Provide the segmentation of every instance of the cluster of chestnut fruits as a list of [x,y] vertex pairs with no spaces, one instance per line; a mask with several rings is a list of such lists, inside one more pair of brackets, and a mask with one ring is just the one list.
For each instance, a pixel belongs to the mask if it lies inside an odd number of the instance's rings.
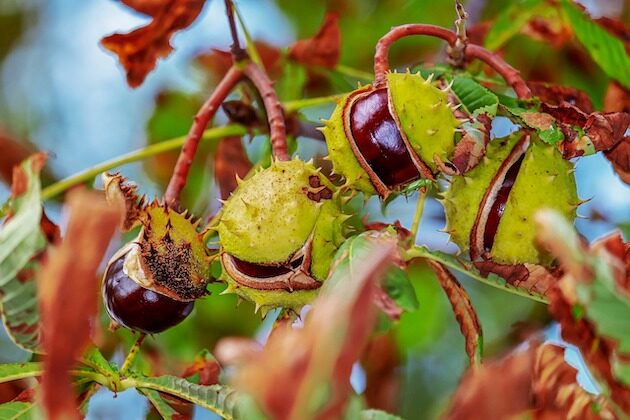
[[[264,312],[275,307],[298,309],[312,300],[327,277],[335,252],[345,239],[346,231],[342,225],[349,216],[343,213],[341,198],[350,191],[360,191],[367,195],[377,194],[384,199],[420,178],[434,180],[441,175],[439,162],[448,162],[460,136],[457,132],[460,124],[450,106],[447,92],[419,75],[390,73],[383,87],[364,86],[341,99],[323,129],[334,169],[346,182],[341,186],[335,185],[313,165],[299,160],[279,161],[242,182],[226,203],[217,229],[221,248],[210,252],[192,219],[156,202],[143,208],[137,221],[142,227],[139,237],[115,254],[106,270],[103,288],[107,311],[115,322],[130,329],[150,333],[158,333],[180,322],[191,313],[195,299],[205,296],[212,260],[219,259],[222,269],[219,280],[227,283],[227,290],[255,303]],[[520,131],[506,137],[491,140],[479,164],[464,174],[452,175],[443,196],[448,231],[452,240],[475,261],[490,261],[503,265],[528,264],[549,267],[554,261],[535,244],[534,213],[541,208],[552,208],[573,221],[578,202],[571,162],[563,159],[557,148],[542,142],[534,132]]]

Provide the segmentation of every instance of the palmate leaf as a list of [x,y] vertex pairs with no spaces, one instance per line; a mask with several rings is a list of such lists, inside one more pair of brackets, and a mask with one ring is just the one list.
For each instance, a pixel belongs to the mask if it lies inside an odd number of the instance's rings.
[[492,92],[468,76],[458,76],[454,77],[451,89],[465,109],[470,114],[474,116],[485,113],[491,116],[496,116],[499,101],[498,97]]
[[227,386],[219,385],[203,386],[192,383],[185,379],[175,376],[165,375],[158,377],[151,377],[133,376],[128,379],[129,385],[141,389],[145,389],[163,392],[184,399],[209,410],[217,414],[226,419],[240,419],[239,410],[242,397],[236,393],[233,389]]
[[29,420],[35,418],[35,404],[26,402],[7,402],[9,403],[0,404],[0,418],[4,420]]
[[626,88],[630,88],[630,57],[627,53],[623,42],[611,34],[602,27],[591,20],[571,2],[567,0],[563,0],[562,5],[563,10],[566,15],[577,38],[587,50],[593,59],[603,70],[607,75],[623,84]]
[[39,339],[39,312],[36,295],[35,283],[33,277],[25,281],[18,279],[18,274],[24,270],[34,270],[39,263],[32,258],[46,247],[46,240],[40,226],[42,214],[39,173],[45,160],[45,155],[37,154],[23,162],[17,172],[14,189],[20,188],[19,194],[15,194],[10,204],[11,217],[0,230],[0,302],[3,322],[11,339],[20,347],[29,351],[36,351]]

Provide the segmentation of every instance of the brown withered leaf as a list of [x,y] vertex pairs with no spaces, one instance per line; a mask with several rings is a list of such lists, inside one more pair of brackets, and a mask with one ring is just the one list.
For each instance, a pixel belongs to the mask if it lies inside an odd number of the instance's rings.
[[530,342],[526,349],[514,351],[501,359],[484,363],[480,368],[470,370],[465,374],[452,399],[450,407],[445,417],[450,420],[493,419],[505,419],[517,416],[529,410],[531,406],[531,390],[532,372],[536,354],[536,344]]
[[203,352],[203,353],[196,355],[191,365],[186,368],[180,377],[188,378],[198,374],[199,376],[198,384],[203,385],[213,385],[219,383],[219,376],[221,372],[221,367],[216,359],[208,352]]
[[98,289],[97,270],[109,243],[123,217],[123,208],[108,205],[101,194],[75,189],[68,194],[68,205],[70,212],[70,217],[65,238],[57,248],[51,249],[38,277],[38,295],[42,317],[42,343],[45,354],[42,382],[42,395],[45,410],[50,418],[80,418],[69,371],[86,346],[89,342],[90,322],[96,315],[97,309]]
[[465,132],[463,137],[457,144],[449,161],[444,162],[436,155],[434,160],[440,171],[448,175],[458,175],[466,173],[476,167],[485,155],[487,145],[490,140],[490,135],[492,120],[487,114],[480,114],[470,123],[466,123],[461,126]]
[[608,151],[604,152],[604,154],[608,160],[612,163],[614,169],[622,181],[623,181],[630,186],[630,136],[626,136],[624,140]]
[[539,16],[535,16],[522,28],[521,33],[535,39],[550,45],[555,49],[559,49],[572,39],[573,35],[570,27],[564,21],[564,19],[550,19]]
[[154,17],[159,14],[162,9],[167,6],[173,0],[119,0],[124,4],[133,9],[148,16]]
[[630,91],[614,80],[609,83],[604,99],[604,112],[623,112],[630,113]]
[[339,26],[339,16],[335,13],[328,13],[325,18],[324,22],[316,35],[311,38],[297,41],[289,49],[289,57],[294,60],[302,64],[307,65],[319,66],[329,68],[333,68],[337,65],[340,56],[341,36],[341,32]]
[[33,149],[23,142],[18,141],[12,137],[0,131],[0,149],[3,153],[0,153],[0,179],[6,183],[10,183],[12,179],[13,169],[14,167],[34,153]]
[[229,101],[224,101],[221,106],[223,110],[231,122],[241,124],[247,127],[255,127],[261,125],[261,119],[253,106],[241,100],[231,100]]
[[[566,138],[562,143],[562,151],[565,158],[570,158],[583,155],[591,146],[596,151],[605,151],[614,147],[624,139],[624,134],[630,125],[630,114],[623,112],[602,113],[596,112],[589,114],[572,105],[565,104],[557,106],[541,103],[541,111],[550,115],[555,118],[557,124]],[[581,137],[583,132],[589,141],[589,145],[584,144]]]
[[[263,351],[239,369],[234,382],[236,387],[249,393],[268,416],[275,419],[314,418],[340,418],[352,391],[349,380],[353,364],[359,359],[375,321],[376,311],[371,301],[376,284],[391,263],[397,246],[397,239],[391,234],[376,232],[368,232],[351,239],[354,246],[344,247],[345,251],[335,262],[331,277],[326,281],[306,318],[303,328],[293,329],[288,322],[277,327]],[[321,399],[321,389],[328,389],[326,400]]]
[[101,43],[104,47],[117,55],[126,72],[128,85],[134,88],[140,86],[147,76],[155,67],[158,59],[168,56],[172,50],[170,39],[176,32],[186,28],[196,19],[205,4],[205,0],[170,0],[149,2],[137,1],[126,1],[125,3],[132,7],[140,7],[139,11],[148,14],[153,18],[151,22],[144,26],[125,34],[117,33],[108,36],[102,39]]
[[576,88],[552,84],[546,82],[534,81],[527,81],[527,84],[535,97],[548,104],[558,106],[564,103],[575,106],[584,112],[589,113],[593,112],[593,105],[588,95],[584,92]]
[[545,267],[533,264],[501,264],[489,260],[477,261],[472,264],[479,270],[482,276],[486,276],[490,273],[496,274],[504,279],[510,284],[520,289],[526,290],[529,292],[541,295],[546,295],[550,287],[557,282],[561,275],[561,270],[557,269],[549,269]]
[[477,365],[481,362],[483,335],[481,326],[476,312],[467,293],[456,278],[441,264],[433,260],[425,260],[429,266],[435,273],[437,278],[451,305],[456,318],[459,324],[461,332],[465,339],[466,352],[471,366]]
[[546,344],[538,348],[533,374],[532,390],[535,403],[534,418],[539,419],[558,419],[567,418],[588,420],[609,419],[616,419],[608,403],[604,398],[598,398],[584,390],[577,381],[577,370],[565,362],[565,349],[556,345]]
[[220,194],[222,200],[227,200],[232,192],[237,188],[238,184],[237,178],[244,179],[251,169],[252,165],[248,158],[240,137],[229,137],[221,139],[219,143],[215,154],[214,161],[215,165],[214,170],[215,179],[218,185]]
[[361,365],[365,371],[366,377],[366,388],[364,394],[368,407],[382,410],[388,412],[395,412],[398,407],[398,401],[401,382],[400,372],[401,358],[395,339],[391,332],[374,335],[371,337],[361,361]]
[[[221,78],[228,70],[231,67],[233,60],[230,52],[216,49],[210,51],[199,55],[196,59],[200,66],[208,71],[217,78]],[[274,79],[278,76],[281,70],[280,61],[282,56],[279,50],[275,47],[262,41],[254,41],[254,46],[260,57],[264,67],[271,78]]]
[[551,344],[541,344],[534,339],[530,339],[519,349],[498,360],[486,363],[480,368],[467,373],[457,389],[446,417],[450,420],[461,419],[494,419],[513,418],[556,419],[610,419],[615,418],[606,400],[588,393],[576,382],[576,370],[564,361],[564,348]]

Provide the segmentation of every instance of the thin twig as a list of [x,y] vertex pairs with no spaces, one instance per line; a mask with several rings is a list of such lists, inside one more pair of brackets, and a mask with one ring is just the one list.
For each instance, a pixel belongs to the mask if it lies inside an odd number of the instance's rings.
[[419,231],[420,223],[422,217],[424,206],[425,201],[429,191],[422,192],[424,191],[418,191],[419,195],[417,203],[416,202],[416,207],[412,224],[411,231],[414,245],[416,243],[416,239]]
[[[396,41],[407,36],[418,35],[425,35],[440,38],[447,41],[451,46],[455,45],[458,36],[453,32],[445,28],[433,25],[423,24],[408,24],[399,26],[393,28],[378,41],[374,59],[375,87],[382,87],[385,83],[387,74],[390,68],[388,58],[389,48]],[[502,76],[515,92],[520,99],[528,99],[532,96],[531,91],[525,82],[521,77],[519,72],[494,53],[487,50],[480,46],[473,44],[468,44],[465,50],[465,59],[478,59],[486,63]]]
[[447,51],[448,56],[447,58],[447,62],[454,67],[461,68],[464,66],[465,52],[468,41],[466,31],[466,23],[468,18],[468,14],[465,10],[463,4],[459,1],[455,1],[456,11],[458,17],[455,22],[456,33],[457,39],[453,45],[448,44]]
[[237,62],[248,58],[247,51],[241,47],[238,35],[237,27],[235,22],[234,15],[234,8],[232,0],[225,0],[226,15],[227,15],[231,36],[233,41],[230,49],[234,62]]
[[120,369],[120,376],[125,376],[132,366],[143,342],[147,334],[141,333],[136,340],[131,348],[124,361]]
[[182,148],[164,197],[167,205],[174,208],[178,208],[181,192],[186,184],[189,171],[204,131],[206,127],[215,114],[226,97],[243,76],[243,72],[238,66],[232,66],[221,81],[207,101],[203,105],[194,118],[194,122],[189,132],[185,143]]
[[278,160],[285,161],[290,159],[286,139],[286,125],[282,106],[278,98],[272,83],[265,71],[253,62],[250,62],[245,65],[243,72],[256,88],[260,94],[266,111],[269,128],[270,138],[273,156]]

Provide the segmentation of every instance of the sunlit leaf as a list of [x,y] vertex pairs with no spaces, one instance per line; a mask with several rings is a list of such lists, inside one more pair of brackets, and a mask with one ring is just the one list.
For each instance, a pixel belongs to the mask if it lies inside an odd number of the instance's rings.
[[518,34],[523,26],[534,16],[543,0],[521,0],[516,2],[511,2],[509,6],[502,11],[494,22],[485,39],[485,47],[490,50],[494,50],[498,49],[514,36]]
[[571,24],[576,36],[588,51],[593,59],[604,71],[607,75],[616,80],[628,88],[630,88],[630,57],[626,51],[624,43],[619,39],[594,22],[588,17],[572,2],[567,0],[562,0],[562,7]]
[[7,402],[9,403],[0,404],[0,417],[4,420],[30,420],[35,418],[34,410],[35,406],[33,403],[23,402]]
[[220,385],[205,386],[195,384],[185,379],[173,376],[165,375],[158,377],[150,377],[134,376],[129,379],[130,383],[137,388],[145,388],[169,394],[186,400],[209,410],[217,414],[226,419],[235,419],[240,418],[239,411],[240,396],[231,388],[226,386]]
[[[2,364],[0,364],[0,383],[7,382],[34,376],[40,376],[43,371],[42,364],[33,362],[33,363]],[[0,418],[4,418],[1,415]]]
[[497,96],[488,89],[478,83],[470,77],[466,76],[457,76],[453,79],[452,90],[466,111],[473,116],[483,113],[493,116],[496,115],[499,100]]
[[46,248],[46,238],[41,228],[42,213],[39,173],[45,163],[46,155],[38,154],[25,161],[14,171],[13,198],[9,205],[10,217],[0,231],[0,300],[2,307],[2,319],[9,335],[16,344],[26,350],[33,351],[38,349],[40,329],[35,286],[33,273],[39,268],[39,261],[34,257]]
[[160,393],[152,389],[144,388],[138,388],[137,391],[146,396],[147,398],[163,419],[168,420],[173,419],[180,414],[175,410],[161,397]]

